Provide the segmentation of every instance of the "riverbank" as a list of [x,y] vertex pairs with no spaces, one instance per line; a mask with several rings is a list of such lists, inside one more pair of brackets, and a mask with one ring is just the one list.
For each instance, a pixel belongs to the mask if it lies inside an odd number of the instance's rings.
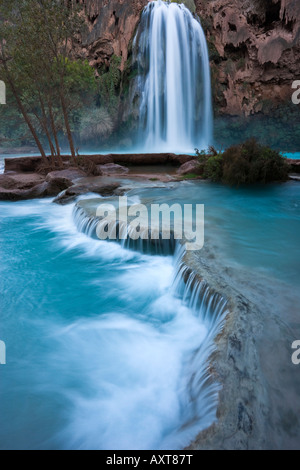
[[293,306],[294,302],[299,302],[298,294],[289,285],[239,267],[222,266],[215,258],[211,261],[211,256],[205,250],[200,253],[188,253],[185,259],[186,265],[200,278],[204,278],[212,288],[230,300],[229,305],[230,312],[222,332],[215,340],[216,350],[210,358],[210,371],[215,379],[222,384],[218,403],[217,420],[212,426],[200,433],[188,449],[195,450],[259,450],[298,449],[300,436],[299,410],[298,399],[300,388],[300,382],[296,367],[291,360],[292,351],[291,346],[300,333],[300,327],[296,312]]
[[[107,184],[107,178],[114,177],[140,179],[138,180],[168,182],[199,178],[201,173],[198,169],[197,157],[190,155],[178,155],[170,153],[162,154],[124,154],[90,155],[79,156],[74,160],[69,156],[62,156],[60,165],[54,165],[49,156],[47,166],[41,157],[34,156],[11,158],[5,160],[4,174],[0,174],[0,200],[14,201],[48,197],[55,197],[65,192],[56,202],[64,202],[74,200],[77,196],[90,192],[101,195],[112,195],[119,186]],[[286,159],[290,169],[290,179],[299,180],[300,168],[300,160]]]
[[153,181],[157,180],[167,182],[177,179],[176,170],[188,162],[197,160],[195,156],[187,155],[168,154],[125,154],[91,155],[79,156],[75,161],[69,156],[62,156],[62,166],[53,166],[50,157],[47,166],[41,157],[26,157],[5,159],[4,175],[0,175],[0,200],[14,201],[57,196],[65,190],[67,200],[71,195],[76,196],[90,192],[102,195],[114,194],[115,190],[120,186],[107,187],[106,179],[113,176],[124,177],[130,173],[130,177]]
[[[66,189],[63,195],[64,204],[71,203],[81,194],[84,187],[86,192],[102,191],[102,195],[116,196],[130,193],[132,197],[160,203],[189,202],[205,204],[207,236],[204,249],[194,253],[190,252],[185,255],[184,264],[198,282],[205,281],[212,291],[228,300],[229,312],[223,331],[215,340],[215,350],[210,358],[208,370],[215,382],[221,385],[218,402],[217,421],[200,433],[191,445],[191,449],[244,449],[297,448],[300,436],[298,396],[300,392],[300,386],[295,367],[291,361],[291,343],[300,338],[300,328],[295,307],[298,303],[298,295],[293,281],[297,278],[299,254],[297,246],[299,194],[297,181],[278,185],[271,185],[263,189],[235,190],[219,185],[211,185],[207,182],[171,182],[167,185],[159,181],[153,181],[151,168],[160,168],[161,176],[165,174],[166,165],[134,165],[121,169],[117,167],[121,163],[100,161],[108,172],[115,170],[114,175],[88,176],[79,168],[71,167],[61,171],[44,174],[37,171],[32,177],[31,157],[28,161],[17,159],[9,165],[19,171],[8,171],[2,176],[12,178],[22,176],[24,184],[33,178],[44,178],[48,186],[69,181],[73,184]],[[167,167],[175,178],[181,161],[173,166],[168,159]],[[48,204],[48,201],[35,201],[28,209],[28,214],[35,211],[35,204]],[[40,284],[40,298],[50,300]],[[223,240],[230,241],[231,251],[222,247]],[[64,210],[63,206],[54,208],[52,217]],[[60,308],[67,309],[66,298],[62,300]],[[68,235],[68,247],[73,246],[74,240]],[[93,283],[98,282],[96,263]],[[45,275],[54,278],[45,265]],[[135,289],[130,301],[135,305]],[[90,444],[88,433],[82,437]],[[130,308],[126,291],[126,308]],[[13,211],[14,204],[4,210]],[[87,308],[81,301],[82,312]],[[85,317],[78,309],[78,317]],[[55,311],[55,301],[50,310]],[[84,262],[80,269],[87,269]],[[75,261],[70,258],[70,266]],[[138,173],[142,167],[144,173]],[[24,244],[29,241],[24,237]],[[163,299],[161,305],[166,306]]]

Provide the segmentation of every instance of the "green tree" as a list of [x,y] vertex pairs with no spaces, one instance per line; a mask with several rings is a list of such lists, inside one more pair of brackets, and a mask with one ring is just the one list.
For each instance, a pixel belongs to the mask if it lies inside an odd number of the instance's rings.
[[0,18],[6,18],[0,22],[0,62],[4,79],[9,85],[22,114],[44,159],[47,159],[39,134],[45,135],[49,145],[52,156],[60,157],[59,132],[63,131],[67,137],[72,157],[75,159],[75,149],[72,132],[72,120],[78,116],[80,109],[95,91],[96,87],[95,73],[86,61],[77,61],[73,56],[73,46],[83,29],[83,21],[79,8],[72,3],[61,0],[3,0],[0,9]]

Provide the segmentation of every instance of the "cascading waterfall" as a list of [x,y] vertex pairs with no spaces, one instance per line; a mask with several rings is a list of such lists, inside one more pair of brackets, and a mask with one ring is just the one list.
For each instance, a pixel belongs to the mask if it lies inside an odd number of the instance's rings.
[[200,23],[185,6],[174,3],[168,3],[158,0],[149,3],[143,12],[140,24],[133,44],[134,63],[137,63],[138,75],[134,84],[140,97],[140,127],[141,137],[145,150],[154,152],[171,151],[193,151],[195,147],[200,148],[207,148],[212,138],[212,110],[210,68],[208,50],[205,36]]
[[93,216],[87,214],[83,208],[76,204],[73,211],[73,215],[76,226],[79,231],[88,235],[89,237],[98,239],[101,234],[103,241],[107,236],[109,241],[109,237],[113,232],[116,236],[115,241],[121,243],[123,248],[140,252],[140,253],[166,256],[174,254],[176,249],[176,241],[174,237],[174,233],[171,230],[170,239],[164,239],[160,230],[157,234],[157,238],[152,238],[152,232],[150,228],[143,229],[141,226],[141,237],[135,240],[130,236],[130,231],[132,230],[129,225],[117,219],[112,221],[109,227],[108,226],[106,218],[102,220],[100,218]]
[[[172,286],[172,292],[174,296],[180,299],[193,314],[206,327],[207,335],[199,343],[199,347],[188,357],[184,365],[186,381],[186,389],[188,400],[182,404],[184,418],[182,427],[191,439],[200,431],[211,425],[215,421],[218,398],[219,385],[213,380],[208,371],[209,356],[214,352],[214,339],[221,330],[228,313],[228,301],[219,294],[213,291],[207,283],[199,278],[184,262],[185,246],[174,240],[170,241],[170,246],[167,245],[168,240],[164,240],[165,246],[158,239],[155,254],[161,255],[173,253],[175,262],[174,278]],[[83,208],[77,205],[73,212],[73,219],[79,231],[95,238],[98,231],[100,222],[100,230],[104,229],[99,218],[87,214]],[[118,239],[124,248],[135,250],[150,254],[149,245],[147,250],[141,241],[136,241],[131,244],[126,243],[122,240]],[[121,229],[126,231],[126,226]],[[169,444],[166,439],[167,449]]]

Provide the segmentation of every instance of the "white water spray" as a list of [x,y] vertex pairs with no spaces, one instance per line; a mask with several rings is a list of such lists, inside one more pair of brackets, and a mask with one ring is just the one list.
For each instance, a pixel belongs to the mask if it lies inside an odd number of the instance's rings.
[[138,65],[137,87],[140,95],[140,125],[141,139],[144,144],[145,150],[153,152],[172,151],[193,151],[195,147],[200,148],[207,148],[212,140],[212,110],[210,68],[208,50],[205,36],[200,23],[185,6],[174,3],[167,3],[160,0],[150,2],[143,12],[141,21],[134,42],[134,59]]

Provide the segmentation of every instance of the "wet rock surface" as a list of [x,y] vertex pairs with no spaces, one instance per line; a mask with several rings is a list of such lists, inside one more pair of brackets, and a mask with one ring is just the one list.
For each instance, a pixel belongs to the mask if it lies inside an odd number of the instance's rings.
[[209,449],[231,450],[274,449],[298,449],[300,437],[300,409],[298,397],[300,392],[300,376],[296,367],[291,360],[291,345],[295,337],[300,337],[300,325],[294,305],[296,293],[287,284],[259,275],[251,274],[243,269],[224,266],[209,247],[199,252],[189,252],[185,258],[186,265],[201,277],[205,279],[212,288],[229,300],[229,314],[223,330],[216,340],[216,350],[211,357],[210,371],[221,385],[217,415],[218,421],[198,435],[197,439],[191,444],[190,449],[196,450]]
[[[164,166],[180,166],[194,157],[187,155],[163,154],[111,154],[107,155],[86,155],[78,157],[78,167],[73,165],[69,156],[63,156],[62,159],[65,169],[45,168],[42,157],[30,157],[10,158],[5,160],[5,173],[0,176],[0,200],[9,200],[13,201],[47,197],[55,197],[59,195],[55,202],[65,204],[74,201],[78,195],[94,192],[101,195],[111,194],[121,185],[116,183],[106,182],[97,183],[92,179],[81,184],[79,180],[88,176],[87,167],[91,170],[93,176],[101,176],[105,177],[116,176],[126,177],[129,173],[131,165],[140,167],[141,171],[130,175],[134,178],[159,180],[166,182],[174,180],[167,174],[163,174]],[[158,166],[163,170],[158,174],[143,173],[143,167],[148,166],[154,167]]]
[[201,175],[203,172],[201,167],[200,166],[198,161],[196,160],[192,160],[180,166],[181,167],[177,170],[177,174],[180,176],[183,176],[189,174]]
[[110,196],[114,194],[120,188],[121,184],[116,182],[102,182],[97,183],[96,182],[92,183],[81,184],[75,185],[67,189],[61,193],[55,198],[53,202],[58,204],[65,205],[74,202],[78,196],[89,193],[94,193],[98,194],[102,196]]

